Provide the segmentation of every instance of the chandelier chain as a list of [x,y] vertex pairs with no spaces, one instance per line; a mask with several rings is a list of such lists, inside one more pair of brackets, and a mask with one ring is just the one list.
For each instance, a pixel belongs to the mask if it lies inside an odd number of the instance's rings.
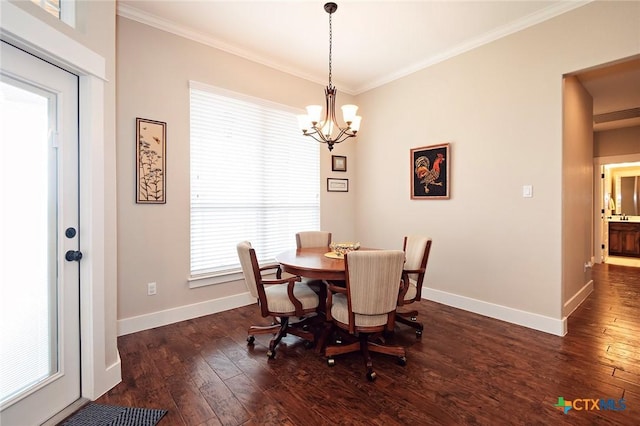
[[329,87],[332,87],[332,13],[329,13]]

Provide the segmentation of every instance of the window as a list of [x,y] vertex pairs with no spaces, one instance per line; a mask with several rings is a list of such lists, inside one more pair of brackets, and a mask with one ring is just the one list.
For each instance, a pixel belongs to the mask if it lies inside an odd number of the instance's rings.
[[[277,253],[295,246],[295,233],[304,230],[318,230],[320,226],[320,192],[319,145],[300,134],[295,117],[296,111],[290,108],[191,82],[190,87],[191,118],[190,122],[191,220],[191,287],[206,285],[217,281],[201,282],[202,277],[223,276],[241,272],[236,250],[237,242],[248,240],[256,250],[260,264],[272,262]],[[227,277],[217,282],[235,278]]]
[[71,26],[75,26],[75,0],[30,0],[34,3],[38,5],[47,12]]
[[46,11],[54,16],[60,20],[60,4],[59,0],[32,0],[32,2],[37,4]]

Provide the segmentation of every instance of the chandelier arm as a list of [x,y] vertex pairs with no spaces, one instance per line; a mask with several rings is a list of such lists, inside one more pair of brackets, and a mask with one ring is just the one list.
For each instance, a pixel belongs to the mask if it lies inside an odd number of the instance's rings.
[[316,140],[320,142],[327,143],[331,140],[327,139],[325,135],[322,133],[322,129],[316,126],[313,127],[314,131],[309,133],[307,133],[304,135],[311,136]]
[[[341,133],[334,143],[340,143],[352,137],[355,137],[355,134],[353,134],[347,133],[346,131]],[[345,137],[342,137],[343,136]]]
[[315,141],[322,143],[329,143],[329,142],[320,136],[320,137],[317,136],[318,134],[321,135],[321,133],[314,132],[312,133],[305,133],[304,136],[308,136],[312,137]]

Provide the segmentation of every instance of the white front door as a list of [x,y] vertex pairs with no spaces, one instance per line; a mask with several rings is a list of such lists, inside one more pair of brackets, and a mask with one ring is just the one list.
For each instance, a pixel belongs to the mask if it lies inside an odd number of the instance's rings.
[[78,171],[78,77],[22,51],[4,42],[0,42],[1,71],[0,76],[0,216],[0,422],[3,426],[40,424],[80,398],[79,270]]

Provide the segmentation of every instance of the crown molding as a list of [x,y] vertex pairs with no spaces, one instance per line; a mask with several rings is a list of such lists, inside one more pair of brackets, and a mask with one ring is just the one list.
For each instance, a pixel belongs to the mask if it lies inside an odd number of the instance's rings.
[[495,29],[479,37],[467,41],[437,55],[432,56],[380,79],[375,80],[354,89],[355,94],[360,94],[414,73],[431,66],[507,36],[543,22],[592,2],[593,0],[581,0],[579,1],[570,1],[555,3],[544,9],[511,23]]
[[[248,60],[303,79],[309,81],[320,84],[324,86],[327,82],[315,76],[305,73],[293,68],[283,66],[269,59],[246,50],[242,49],[181,25],[176,24],[167,20],[121,3],[118,3],[117,10],[117,15],[179,36],[217,49]],[[342,91],[353,95],[354,93],[347,90]]]
[[[357,87],[347,87],[343,84],[335,84],[341,87],[341,92],[351,95],[357,95],[391,82],[499,39],[550,19],[590,3],[595,0],[580,0],[578,1],[564,1],[552,4],[548,7],[511,23],[495,29],[481,36],[465,42],[437,55],[432,56],[381,78],[367,82]],[[291,67],[287,67],[277,63],[270,59],[221,41],[209,36],[124,4],[118,3],[117,14],[122,17],[207,45],[217,49],[266,66],[274,69],[324,86],[326,82],[320,78]]]

